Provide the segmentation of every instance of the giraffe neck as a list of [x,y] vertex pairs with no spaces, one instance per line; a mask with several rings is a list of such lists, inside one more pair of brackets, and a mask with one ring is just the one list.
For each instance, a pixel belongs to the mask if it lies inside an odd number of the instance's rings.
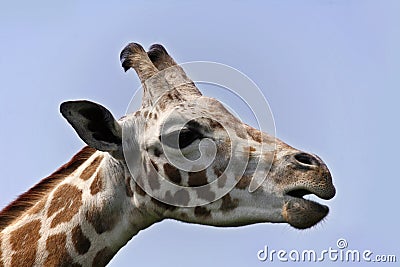
[[[8,225],[3,226],[0,233],[0,266],[16,266],[51,265],[64,266],[68,265],[85,266],[103,266],[109,262],[119,249],[141,230],[160,220],[156,217],[148,214],[136,199],[136,194],[132,188],[132,179],[125,175],[126,171],[124,164],[116,160],[107,153],[85,148],[88,157],[83,159],[77,156],[66,166],[47,178],[47,184],[39,183],[0,213],[0,221],[9,221]],[[22,202],[24,197],[34,198],[33,203]],[[25,206],[23,211],[17,212],[17,205]],[[48,190],[41,191],[36,187],[44,187],[49,186]]]

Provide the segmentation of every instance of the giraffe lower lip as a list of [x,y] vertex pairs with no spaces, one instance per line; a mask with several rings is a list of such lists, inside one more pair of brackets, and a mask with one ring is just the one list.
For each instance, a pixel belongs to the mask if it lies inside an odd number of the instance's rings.
[[297,197],[288,196],[282,209],[282,215],[286,222],[295,228],[300,229],[304,229],[309,228],[315,225],[319,222],[324,218],[325,218],[329,211],[329,208],[326,206],[313,201]]

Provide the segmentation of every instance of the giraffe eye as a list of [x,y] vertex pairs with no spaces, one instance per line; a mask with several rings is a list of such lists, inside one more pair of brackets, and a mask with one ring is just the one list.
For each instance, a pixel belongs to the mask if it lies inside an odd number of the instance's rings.
[[197,139],[198,139],[202,136],[196,131],[194,131],[190,129],[182,129],[179,133],[179,148],[181,149],[186,147],[196,140]]
[[162,139],[161,137],[162,142],[171,147],[176,148],[182,149],[188,146],[196,140],[202,137],[202,135],[198,132],[194,130],[187,128],[183,128],[183,129],[175,131],[166,135],[162,136]]

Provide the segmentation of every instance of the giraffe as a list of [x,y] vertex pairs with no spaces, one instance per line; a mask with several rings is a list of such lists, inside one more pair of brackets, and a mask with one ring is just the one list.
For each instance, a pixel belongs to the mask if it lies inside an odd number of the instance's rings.
[[[59,110],[87,145],[67,163],[25,192],[0,212],[0,267],[7,266],[105,266],[122,247],[141,230],[167,218],[185,222],[215,226],[228,227],[267,222],[276,223],[287,223],[297,229],[309,228],[321,221],[329,212],[328,207],[313,201],[304,199],[304,195],[313,194],[323,199],[334,198],[335,190],[330,173],[326,165],[318,156],[295,149],[282,141],[243,123],[229,112],[219,101],[203,96],[162,45],[152,45],[147,53],[138,43],[130,43],[121,51],[121,63],[125,71],[133,67],[143,86],[142,106],[139,110],[116,120],[109,110],[99,104],[84,100],[63,102]],[[203,139],[212,139],[215,144],[215,160],[207,166],[189,166],[189,170],[177,168],[167,156],[167,152],[174,157],[179,151],[188,159],[194,160],[199,157],[199,145]],[[256,165],[268,162],[268,171],[264,168],[266,178],[255,191],[249,192],[252,178],[256,173]],[[226,173],[231,157],[244,158],[244,172],[236,173],[235,167]],[[163,190],[158,176],[172,184],[193,190]],[[216,190],[228,184],[232,187],[220,197],[216,197]],[[274,151],[272,155],[261,151],[263,144],[270,147],[272,142]],[[212,182],[216,180],[215,187],[202,187]],[[222,124],[227,125],[231,130],[225,129]]]

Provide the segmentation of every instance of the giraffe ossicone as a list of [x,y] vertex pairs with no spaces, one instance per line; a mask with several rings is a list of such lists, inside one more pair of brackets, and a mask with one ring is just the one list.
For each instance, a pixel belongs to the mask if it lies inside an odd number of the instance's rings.
[[[328,213],[329,208],[314,201],[303,199],[304,195],[313,194],[322,199],[332,199],[335,193],[330,172],[325,164],[318,156],[295,149],[268,133],[262,132],[243,123],[229,112],[218,100],[203,96],[181,66],[177,65],[162,45],[152,45],[147,53],[139,44],[131,43],[121,51],[121,63],[126,72],[131,67],[137,72],[143,88],[142,104],[138,111],[130,113],[118,120],[103,106],[86,100],[70,101],[61,104],[60,111],[87,146],[63,166],[19,197],[0,212],[0,266],[104,266],[137,233],[155,223],[167,218],[193,223],[217,226],[237,226],[263,222],[287,223],[296,228],[302,229],[311,227],[321,221]],[[250,189],[254,176],[262,178],[254,189]]]

